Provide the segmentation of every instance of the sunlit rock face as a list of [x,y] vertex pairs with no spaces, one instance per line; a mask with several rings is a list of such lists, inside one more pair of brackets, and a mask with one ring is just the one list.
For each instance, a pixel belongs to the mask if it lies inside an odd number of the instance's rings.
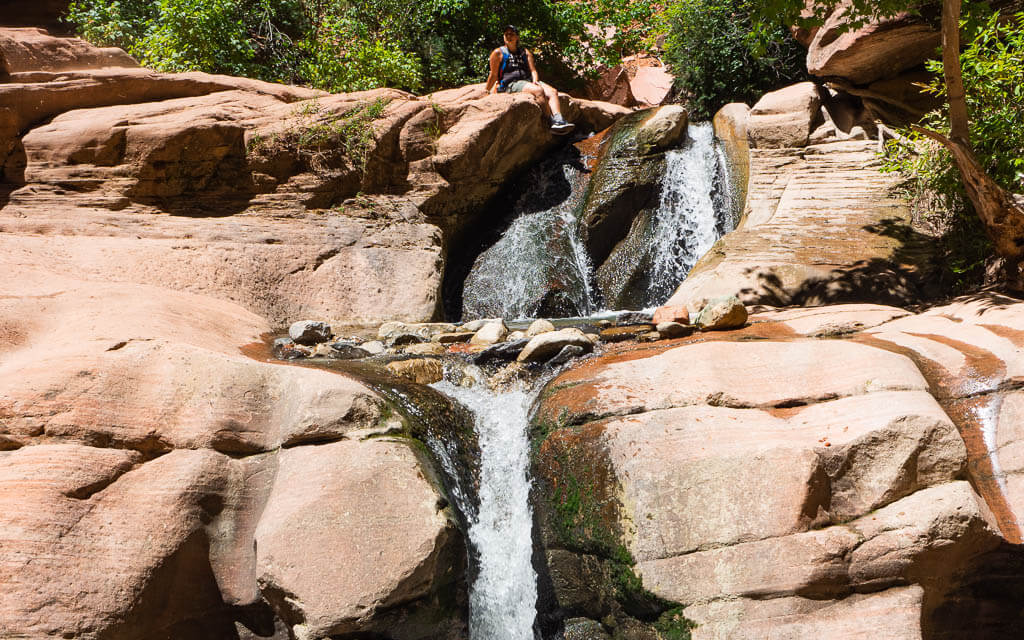
[[[851,305],[755,313],[746,328],[686,338],[671,345],[619,347],[566,371],[548,385],[533,421],[537,441],[534,464],[555,601],[572,614],[595,619],[637,611],[636,590],[624,591],[614,577],[629,569],[653,595],[686,607],[685,614],[699,623],[694,638],[799,637],[816,632],[839,638],[861,637],[866,625],[897,638],[951,637],[985,628],[985,637],[1012,637],[1014,601],[1024,588],[1021,576],[1019,468],[1014,452],[1020,429],[1015,391],[1024,377],[1024,336],[1019,329],[1024,302],[988,295],[914,315],[895,307]],[[994,567],[1004,563],[1015,578]],[[580,585],[579,571],[591,578]]]
[[[390,89],[337,95],[301,88],[203,73],[161,74],[140,67],[119,49],[99,49],[77,39],[54,38],[36,29],[0,29],[0,55],[5,73],[0,84],[0,163],[3,167],[1,220],[7,234],[32,237],[42,250],[61,251],[72,262],[104,278],[211,294],[238,302],[279,326],[305,316],[363,324],[388,320],[428,321],[441,313],[440,291],[447,248],[510,177],[541,158],[556,142],[535,103],[525,96],[488,96],[480,84],[421,97]],[[565,97],[564,113],[583,131],[604,129],[628,109]]]

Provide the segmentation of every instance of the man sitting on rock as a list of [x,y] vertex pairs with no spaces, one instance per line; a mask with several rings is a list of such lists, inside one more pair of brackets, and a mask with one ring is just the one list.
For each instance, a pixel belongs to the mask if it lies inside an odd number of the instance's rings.
[[494,50],[490,55],[490,71],[486,86],[488,92],[528,93],[537,101],[546,116],[550,117],[552,133],[567,134],[574,128],[573,124],[565,121],[561,114],[557,90],[547,84],[540,81],[532,53],[524,47],[520,46],[518,30],[513,25],[507,25],[504,29],[503,36],[505,45]]

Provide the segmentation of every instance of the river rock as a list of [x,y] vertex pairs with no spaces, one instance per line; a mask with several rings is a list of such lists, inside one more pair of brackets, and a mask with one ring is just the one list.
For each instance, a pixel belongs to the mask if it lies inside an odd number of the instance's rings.
[[503,321],[487,322],[478,330],[470,340],[470,343],[476,345],[491,345],[503,341],[508,334],[508,330]]
[[359,359],[369,357],[372,355],[369,351],[363,348],[359,343],[344,341],[329,344],[331,352],[328,357],[345,360],[352,359]]
[[296,322],[290,325],[289,330],[289,335],[296,343],[304,345],[314,345],[330,340],[332,334],[330,325],[324,322],[306,320]]
[[702,330],[724,330],[742,327],[747,321],[748,313],[744,305],[734,296],[716,298],[708,301],[695,320],[694,325]]
[[582,355],[586,352],[583,347],[576,345],[570,344],[563,347],[554,357],[547,361],[547,364],[551,366],[559,366],[566,363],[575,358]]
[[747,134],[751,146],[759,148],[802,147],[807,145],[811,134],[823,120],[820,111],[822,104],[820,90],[813,82],[803,82],[764,95],[751,109],[747,123]]
[[371,341],[368,341],[360,345],[361,349],[367,352],[371,355],[379,355],[385,352],[386,348],[382,342],[375,340]]
[[565,347],[571,345],[581,347],[586,353],[593,349],[593,345],[579,329],[573,328],[566,328],[561,330],[544,333],[530,339],[517,358],[517,362],[544,362],[559,353]]
[[656,324],[670,322],[684,324],[689,324],[690,320],[689,309],[684,305],[665,305],[657,309],[653,315],[652,321]]
[[410,323],[393,321],[382,324],[378,330],[378,338],[385,342],[388,346],[396,346],[429,341],[442,334],[454,333],[456,329],[455,325],[444,323]]
[[484,318],[470,321],[461,325],[459,328],[460,331],[471,332],[475,333],[486,324],[494,322],[503,322],[502,318]]
[[440,355],[446,352],[446,346],[438,342],[427,342],[425,343],[409,344],[402,348],[402,353],[417,355]]
[[509,333],[506,337],[506,342],[516,342],[523,339],[527,337],[527,333],[525,331],[517,330]]
[[431,339],[442,344],[450,344],[468,342],[473,336],[475,332],[467,331],[459,331],[457,332],[437,334]]
[[433,358],[415,358],[405,360],[395,361],[387,363],[386,368],[396,376],[421,384],[426,385],[441,381],[443,377],[443,365],[440,360]]
[[274,340],[272,348],[275,357],[284,360],[298,359],[308,357],[313,354],[311,349],[297,344],[290,338],[278,338]]
[[524,337],[518,339],[492,345],[477,353],[473,358],[474,363],[480,365],[486,364],[493,361],[508,361],[515,360],[520,353],[530,340]]
[[537,335],[555,330],[554,324],[545,319],[537,319],[531,323],[525,333],[525,337],[533,337]]
[[646,119],[636,132],[637,143],[644,152],[663,150],[677,145],[685,138],[688,122],[688,113],[681,105],[668,105],[656,108],[651,116]]
[[662,322],[657,324],[656,329],[659,334],[663,337],[669,339],[684,337],[690,335],[694,332],[694,327],[687,324],[683,324],[676,322]]

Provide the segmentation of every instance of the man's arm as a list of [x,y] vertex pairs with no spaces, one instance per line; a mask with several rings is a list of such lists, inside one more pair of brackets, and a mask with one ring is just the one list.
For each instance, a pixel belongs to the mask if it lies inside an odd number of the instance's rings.
[[489,61],[489,74],[486,85],[486,90],[488,93],[492,93],[496,92],[497,88],[498,77],[502,55],[500,49],[496,49],[490,54]]
[[532,52],[528,49],[526,50],[527,56],[527,60],[533,83],[538,84],[540,82],[538,73],[534,62],[534,58]]

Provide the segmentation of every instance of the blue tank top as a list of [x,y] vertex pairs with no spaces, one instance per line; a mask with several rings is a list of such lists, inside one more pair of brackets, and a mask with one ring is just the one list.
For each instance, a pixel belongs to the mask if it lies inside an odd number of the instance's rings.
[[527,54],[525,47],[519,46],[515,52],[510,52],[507,46],[502,46],[500,49],[502,53],[502,60],[499,72],[500,81],[499,84],[499,91],[505,91],[510,84],[518,80],[531,80],[532,76],[529,69]]

